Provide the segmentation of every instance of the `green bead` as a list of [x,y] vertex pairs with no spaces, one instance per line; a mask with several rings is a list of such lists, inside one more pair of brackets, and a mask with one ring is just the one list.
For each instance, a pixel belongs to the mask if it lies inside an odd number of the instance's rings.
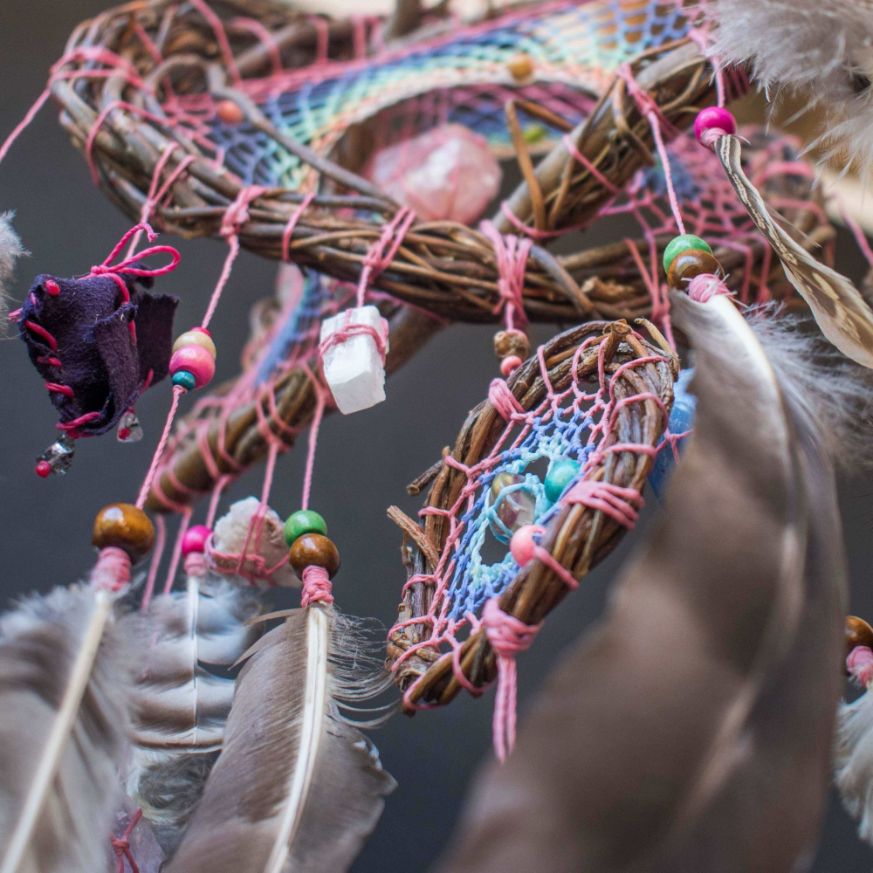
[[556,502],[566,488],[577,476],[581,468],[581,464],[575,460],[567,459],[555,459],[550,464],[544,482],[544,488],[546,497],[550,503]]
[[320,514],[312,510],[298,510],[289,516],[284,525],[283,532],[284,539],[289,548],[300,537],[306,534],[316,534],[327,535],[327,526],[325,520]]
[[690,234],[683,234],[672,239],[665,249],[663,255],[663,260],[664,272],[668,271],[674,259],[681,253],[690,249],[694,249],[706,252],[712,255],[712,250],[709,244],[704,240],[697,236]]
[[193,373],[186,370],[180,370],[172,375],[172,385],[182,387],[188,391],[192,391],[196,386],[196,379]]

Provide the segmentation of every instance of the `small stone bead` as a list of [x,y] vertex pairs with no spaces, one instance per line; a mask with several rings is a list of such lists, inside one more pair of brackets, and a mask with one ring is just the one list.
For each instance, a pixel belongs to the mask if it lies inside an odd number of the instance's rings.
[[194,376],[196,388],[203,387],[211,381],[215,373],[215,357],[204,347],[197,345],[188,345],[173,353],[170,362],[170,372],[174,374],[184,370]]
[[522,331],[516,330],[502,330],[495,334],[494,339],[494,350],[497,357],[501,359],[511,356],[517,356],[523,359],[529,357],[531,349],[529,339]]
[[129,503],[113,503],[102,508],[96,516],[92,534],[92,544],[99,549],[114,547],[122,549],[129,555],[132,561],[136,562],[151,550],[155,534],[153,524],[144,511]]
[[676,256],[673,260],[667,273],[668,284],[673,289],[686,290],[689,282],[696,276],[704,274],[717,274],[720,270],[720,264],[713,254],[696,249],[687,249]]
[[526,565],[534,558],[537,545],[537,543],[534,537],[542,533],[543,529],[539,526],[530,524],[522,527],[515,531],[510,542],[510,551],[517,564],[522,567]]
[[714,137],[721,134],[736,134],[737,127],[736,120],[730,111],[722,107],[713,106],[703,109],[697,116],[694,123],[694,131],[696,139],[705,146],[711,147],[712,143],[707,135]]
[[298,510],[288,517],[284,525],[283,534],[286,543],[290,548],[299,537],[312,533],[326,535],[327,527],[325,520],[320,514],[312,510]]
[[873,649],[873,627],[862,619],[856,616],[847,616],[845,623],[845,649],[847,656],[856,646],[866,646]]
[[240,124],[244,118],[244,114],[238,103],[229,99],[223,99],[216,104],[216,114],[222,122],[233,125]]
[[668,272],[673,261],[679,254],[689,249],[694,249],[707,252],[711,254],[712,250],[708,243],[699,237],[691,234],[683,234],[672,239],[665,249],[663,256],[663,265],[665,273]]
[[549,465],[544,482],[545,497],[552,503],[556,502],[567,487],[577,476],[582,466],[578,461],[570,459],[555,459]]
[[175,352],[185,347],[194,345],[202,347],[208,350],[214,359],[217,355],[217,350],[215,345],[208,330],[197,327],[183,333],[175,340],[171,351]]
[[535,66],[533,61],[528,54],[521,53],[512,58],[507,64],[507,68],[515,81],[523,81],[530,78],[534,74]]
[[180,370],[172,375],[172,384],[175,386],[181,387],[188,391],[194,390],[197,384],[195,376],[191,373],[184,370]]
[[188,529],[183,537],[181,549],[183,557],[193,553],[205,553],[207,543],[212,533],[211,529],[205,525],[195,525]]
[[334,543],[324,535],[316,533],[308,533],[297,538],[289,549],[289,562],[297,575],[301,576],[305,568],[312,565],[323,567],[331,578],[335,575],[340,566],[340,558],[339,553]]

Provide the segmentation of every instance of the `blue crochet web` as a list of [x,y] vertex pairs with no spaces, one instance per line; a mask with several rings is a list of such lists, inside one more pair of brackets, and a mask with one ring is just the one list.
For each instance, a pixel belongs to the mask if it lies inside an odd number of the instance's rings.
[[[587,441],[594,422],[588,410],[576,404],[554,410],[549,402],[526,420],[524,438],[499,455],[499,461],[478,479],[478,491],[472,506],[459,518],[464,530],[453,551],[454,569],[446,594],[451,604],[449,617],[458,621],[470,613],[478,616],[486,601],[504,591],[518,574],[519,566],[508,550],[501,560],[492,563],[484,554],[489,538],[506,543],[512,533],[498,517],[501,503],[518,492],[526,492],[535,503],[533,524],[547,526],[559,511],[561,505],[548,499],[542,476],[530,468],[541,461],[574,460],[580,464],[580,471],[573,482],[582,476],[582,470],[595,447]],[[497,476],[504,473],[522,476],[524,480],[502,488],[496,497],[492,493],[492,484]]]
[[[511,12],[486,23],[457,29],[452,34],[412,47],[350,61],[329,61],[244,84],[272,125],[284,135],[329,155],[351,125],[383,116],[376,138],[387,140],[413,135],[436,125],[455,121],[485,136],[497,151],[510,145],[503,112],[507,100],[516,97],[527,99],[574,123],[587,113],[593,97],[601,93],[618,67],[644,51],[685,36],[689,27],[677,3],[651,0],[641,7],[616,0],[591,0],[587,2],[563,2]],[[314,172],[273,138],[247,123],[229,125],[216,119],[210,123],[209,137],[223,153],[225,165],[247,184],[304,188],[314,179]],[[508,65],[522,54],[532,61],[535,72],[529,81],[515,82]],[[532,142],[546,133],[535,120],[521,112],[521,122]]]

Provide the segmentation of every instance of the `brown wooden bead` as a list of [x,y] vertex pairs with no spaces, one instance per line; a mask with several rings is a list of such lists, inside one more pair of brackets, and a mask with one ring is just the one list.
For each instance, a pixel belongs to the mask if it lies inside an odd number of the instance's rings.
[[151,550],[155,535],[153,524],[145,512],[130,503],[114,503],[101,508],[95,519],[92,536],[93,545],[100,549],[115,547],[124,549],[135,563]]
[[502,330],[495,334],[494,339],[494,350],[497,357],[501,360],[510,356],[517,356],[523,360],[530,356],[530,343],[526,335],[520,331],[514,330]]
[[533,60],[526,54],[521,54],[515,55],[507,64],[507,68],[515,81],[523,81],[530,78],[534,74],[535,66]]
[[336,546],[329,538],[321,534],[309,533],[296,538],[289,551],[289,562],[299,577],[307,566],[319,566],[325,568],[331,578],[336,574],[340,566],[340,556]]
[[245,117],[243,111],[237,102],[229,99],[222,99],[215,105],[216,113],[220,120],[226,124],[233,125],[237,125],[241,123]]
[[847,656],[856,646],[865,646],[873,648],[873,627],[862,619],[856,616],[847,616],[845,623],[845,636],[846,652]]
[[714,274],[720,270],[720,265],[717,259],[710,253],[697,249],[687,249],[676,256],[669,268],[667,276],[669,287],[680,290],[687,290],[688,283],[695,277],[702,274]]

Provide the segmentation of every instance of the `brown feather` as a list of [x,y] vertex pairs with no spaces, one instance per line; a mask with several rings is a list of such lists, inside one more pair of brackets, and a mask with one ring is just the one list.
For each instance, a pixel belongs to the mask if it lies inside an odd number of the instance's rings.
[[366,699],[367,689],[354,683],[341,664],[343,654],[355,659],[335,627],[342,622],[331,607],[314,606],[291,612],[283,623],[266,635],[251,649],[237,682],[235,698],[226,729],[224,747],[180,848],[166,873],[284,873],[340,873],[350,866],[381,814],[385,797],[395,784],[381,766],[373,745],[340,713],[339,701]]
[[814,847],[829,781],[829,760],[835,705],[839,695],[844,568],[832,470],[815,436],[815,423],[794,403],[794,391],[773,372],[759,343],[727,297],[698,305],[684,298],[676,300],[677,322],[691,335],[696,353],[695,390],[699,398],[696,429],[669,491],[666,510],[620,579],[602,624],[567,654],[535,704],[506,767],[488,767],[477,785],[458,846],[441,870],[462,873],[654,871],[725,873],[790,871]]

